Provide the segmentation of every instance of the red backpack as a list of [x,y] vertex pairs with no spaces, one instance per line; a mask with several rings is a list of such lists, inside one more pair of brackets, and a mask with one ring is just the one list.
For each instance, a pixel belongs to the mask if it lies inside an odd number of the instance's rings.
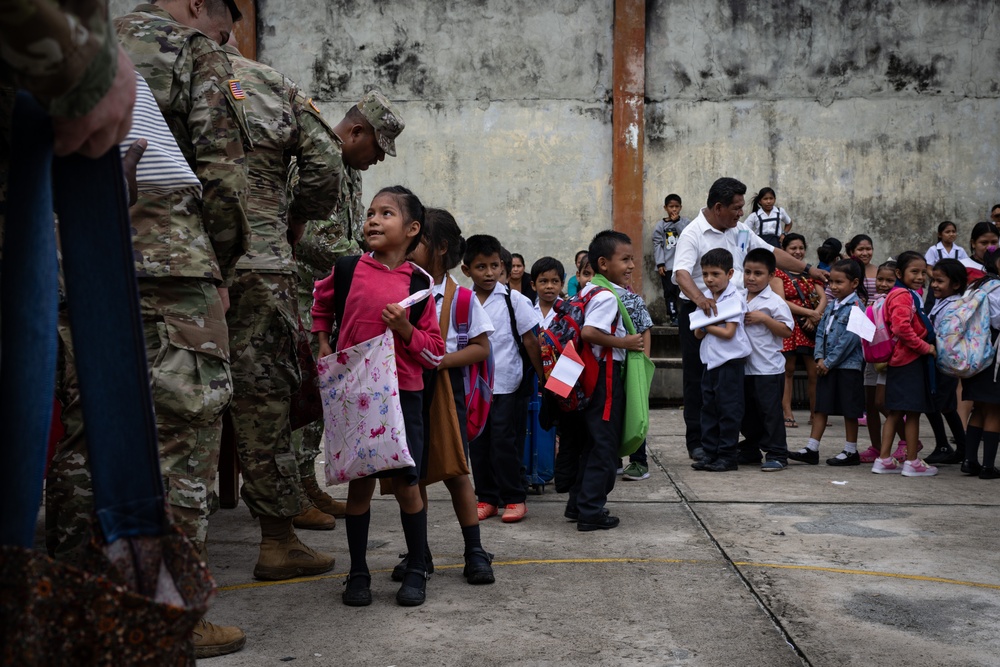
[[[471,441],[480,435],[485,427],[492,401],[495,369],[492,347],[488,357],[482,361],[462,368],[464,383],[466,411],[466,428],[468,440]],[[469,343],[468,333],[470,324],[471,303],[475,293],[467,288],[459,286],[456,293],[455,322],[458,350],[464,349]]]
[[[599,360],[593,353],[591,345],[583,341],[581,334],[587,305],[595,295],[606,289],[598,287],[583,294],[578,294],[565,300],[558,300],[553,307],[557,312],[550,325],[539,336],[542,364],[546,379],[550,376],[552,370],[566,346],[572,342],[575,349],[584,363],[584,369],[567,398],[555,397],[558,407],[564,411],[576,411],[586,408],[592,397],[599,378]],[[609,418],[611,394],[609,390],[605,410],[605,419]],[[608,348],[604,352],[606,361],[611,361],[612,349]],[[612,365],[607,363],[607,379],[610,384]]]

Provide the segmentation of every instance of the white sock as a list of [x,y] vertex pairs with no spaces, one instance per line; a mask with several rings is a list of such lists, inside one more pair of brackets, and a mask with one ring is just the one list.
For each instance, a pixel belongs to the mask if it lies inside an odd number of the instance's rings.
[[845,442],[844,448],[844,452],[851,453],[857,453],[858,447],[856,442]]
[[807,449],[810,451],[818,452],[820,445],[820,441],[813,438],[809,438],[807,445]]

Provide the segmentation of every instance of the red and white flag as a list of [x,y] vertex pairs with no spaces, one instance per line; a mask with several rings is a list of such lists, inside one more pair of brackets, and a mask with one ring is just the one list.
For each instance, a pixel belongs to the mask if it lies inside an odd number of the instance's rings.
[[560,397],[565,398],[569,395],[584,369],[584,364],[571,341],[564,349],[545,384],[545,388]]

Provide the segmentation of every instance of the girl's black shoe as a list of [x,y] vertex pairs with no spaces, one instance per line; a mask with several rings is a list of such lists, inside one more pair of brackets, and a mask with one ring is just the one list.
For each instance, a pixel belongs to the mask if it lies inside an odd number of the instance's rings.
[[978,476],[981,479],[987,480],[1000,478],[1000,470],[996,467],[983,467]]
[[[399,582],[403,581],[405,573],[409,567],[409,554],[400,554],[401,561],[393,569],[391,576],[392,581]],[[429,549],[425,553],[425,562],[426,570],[428,575],[433,574],[434,570],[432,556]]]
[[494,556],[480,547],[471,550],[464,555],[465,563],[463,573],[468,583],[474,585],[491,584],[495,582],[494,573],[491,564]]
[[372,596],[370,587],[371,577],[369,573],[350,573],[345,583],[345,589],[342,594],[342,600],[344,605],[357,607],[366,606],[372,604]]
[[925,460],[926,463],[934,465],[948,463],[955,453],[955,452],[950,445],[943,445],[936,448]]
[[982,470],[982,465],[976,462],[966,460],[961,463],[961,472],[966,475],[978,475]]
[[401,606],[420,606],[425,602],[426,596],[426,581],[429,576],[426,571],[422,571],[413,569],[407,569],[404,574],[404,579],[414,579],[411,575],[417,575],[418,579],[417,585],[408,585],[404,582],[397,592],[396,597],[397,603]]

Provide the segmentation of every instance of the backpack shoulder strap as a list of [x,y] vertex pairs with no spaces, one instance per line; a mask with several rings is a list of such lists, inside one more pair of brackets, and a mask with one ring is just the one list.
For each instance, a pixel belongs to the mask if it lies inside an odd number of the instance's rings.
[[523,360],[527,358],[527,352],[524,346],[523,341],[518,332],[517,321],[509,288],[508,288],[504,295],[505,300],[509,315],[512,335],[517,346],[519,354]]
[[446,340],[448,334],[451,316],[451,308],[455,295],[457,289],[460,289],[455,282],[450,276],[446,276],[445,285],[445,289],[442,301],[441,312],[439,318],[439,326],[442,338]]
[[469,339],[468,334],[470,324],[471,308],[471,304],[473,296],[473,291],[466,288],[459,287],[457,296],[455,318],[456,330],[458,338],[458,349],[464,349],[468,344]]
[[355,270],[361,258],[360,254],[338,258],[334,266],[334,312],[338,336],[340,331],[345,311],[346,303],[351,286]]
[[[412,269],[409,293],[412,294],[425,289],[429,289],[430,283],[426,276],[420,271]],[[428,299],[423,299],[411,307],[408,320],[412,326],[416,327],[421,318],[427,303]]]

